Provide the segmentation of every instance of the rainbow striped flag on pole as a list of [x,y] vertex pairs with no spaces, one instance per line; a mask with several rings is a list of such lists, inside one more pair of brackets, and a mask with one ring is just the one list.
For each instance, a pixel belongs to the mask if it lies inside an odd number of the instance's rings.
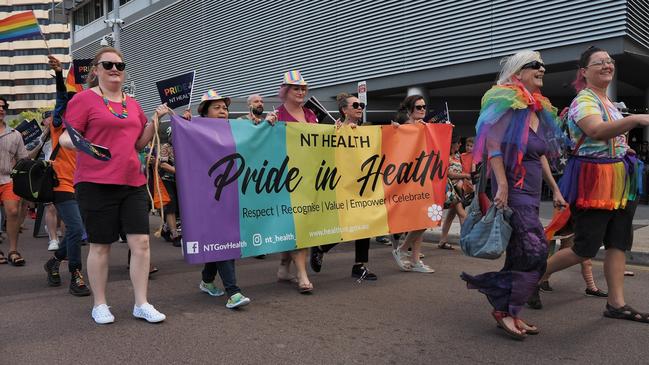
[[32,10],[22,13],[16,14],[0,20],[0,42],[6,42],[42,35],[38,22]]

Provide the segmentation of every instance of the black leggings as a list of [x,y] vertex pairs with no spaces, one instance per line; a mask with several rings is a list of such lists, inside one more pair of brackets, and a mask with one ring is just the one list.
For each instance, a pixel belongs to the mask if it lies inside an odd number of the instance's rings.
[[[370,238],[365,238],[363,239],[359,239],[355,241],[355,262],[360,263],[367,263],[369,254]],[[323,252],[328,252],[339,243],[334,243],[332,244],[324,245],[320,247]]]

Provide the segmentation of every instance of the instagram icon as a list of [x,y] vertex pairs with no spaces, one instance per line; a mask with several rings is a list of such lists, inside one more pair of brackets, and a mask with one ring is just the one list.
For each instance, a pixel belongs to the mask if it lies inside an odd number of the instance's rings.
[[257,233],[252,236],[252,242],[254,246],[260,246],[262,243],[262,238],[261,234]]

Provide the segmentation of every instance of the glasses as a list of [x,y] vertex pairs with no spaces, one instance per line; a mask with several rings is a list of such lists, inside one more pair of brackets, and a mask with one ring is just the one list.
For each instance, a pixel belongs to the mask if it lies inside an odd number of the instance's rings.
[[521,68],[521,70],[526,69],[531,69],[538,70],[542,67],[545,68],[545,64],[539,61],[533,61],[523,65]]
[[366,105],[365,103],[361,102],[355,102],[350,105],[353,109],[358,109],[360,108],[361,110],[365,109]]
[[428,106],[424,105],[415,105],[415,109],[418,110],[426,110],[426,107]]
[[609,59],[603,59],[596,62],[592,63],[585,67],[591,67],[595,66],[600,67],[604,67],[607,65],[615,66],[615,60],[611,58],[607,58]]
[[100,61],[102,62],[98,62],[99,65],[100,63],[105,70],[109,70],[113,69],[113,65],[118,71],[122,71],[124,70],[126,66],[124,62]]

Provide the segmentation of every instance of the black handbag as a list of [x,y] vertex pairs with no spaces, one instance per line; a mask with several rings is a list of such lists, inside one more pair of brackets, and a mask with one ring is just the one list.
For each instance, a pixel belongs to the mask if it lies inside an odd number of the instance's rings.
[[10,176],[13,180],[13,192],[20,197],[33,202],[48,203],[54,201],[54,188],[60,184],[53,167],[52,163],[61,147],[59,143],[52,153],[49,160],[20,159],[12,169]]

